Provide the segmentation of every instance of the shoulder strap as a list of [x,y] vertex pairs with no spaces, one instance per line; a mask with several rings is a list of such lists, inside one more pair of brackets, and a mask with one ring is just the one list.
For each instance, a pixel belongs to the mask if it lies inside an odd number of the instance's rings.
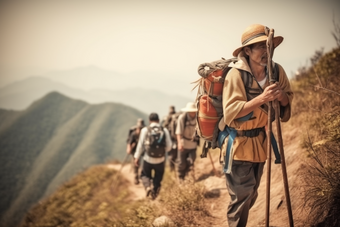
[[[240,71],[242,80],[244,84],[245,87],[247,88],[251,88],[252,86],[253,81],[253,77],[246,71],[245,70],[237,69]],[[248,92],[247,90],[246,88],[246,92]]]
[[[261,86],[259,85],[257,79],[256,81],[258,85],[258,89],[254,89],[252,88],[253,80],[253,76],[249,73],[246,71],[239,69],[238,69],[240,72],[242,80],[244,84],[247,95],[247,98],[250,92],[254,92],[256,90],[261,93],[263,92],[263,90]],[[273,69],[273,78],[275,81],[279,81],[279,69],[278,64],[275,63]]]

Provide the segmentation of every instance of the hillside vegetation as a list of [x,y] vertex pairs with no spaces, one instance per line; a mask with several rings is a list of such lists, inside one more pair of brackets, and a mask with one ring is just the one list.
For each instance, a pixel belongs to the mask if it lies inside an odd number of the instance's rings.
[[122,160],[125,155],[127,133],[129,128],[136,123],[137,118],[148,119],[145,114],[135,109],[121,104],[107,103],[96,105],[90,105],[85,102],[71,99],[56,92],[52,92],[34,103],[24,111],[16,111],[0,110],[0,145],[1,149],[0,158],[0,179],[1,183],[0,190],[1,195],[0,206],[0,223],[8,227],[13,226],[18,223],[31,206],[52,193],[62,184],[76,174],[93,165],[102,163],[109,160]]
[[322,51],[317,51],[311,59],[312,66],[308,68],[302,68],[292,83],[294,87],[295,95],[294,114],[298,116],[295,124],[304,127],[303,142],[302,146],[306,149],[310,162],[305,172],[305,183],[306,187],[305,196],[305,207],[311,210],[308,219],[310,224],[314,226],[340,226],[340,220],[339,216],[340,210],[340,108],[340,94],[339,90],[340,84],[340,47],[324,55]]

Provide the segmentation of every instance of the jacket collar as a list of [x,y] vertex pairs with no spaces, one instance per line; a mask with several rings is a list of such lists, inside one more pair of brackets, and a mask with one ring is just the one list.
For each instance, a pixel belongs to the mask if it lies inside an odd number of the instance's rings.
[[[238,55],[237,59],[238,58],[237,62],[232,62],[227,66],[243,70],[248,72],[253,75],[249,65],[246,56],[245,58],[245,54],[244,51],[241,51]],[[274,61],[272,61],[272,65],[274,66]]]

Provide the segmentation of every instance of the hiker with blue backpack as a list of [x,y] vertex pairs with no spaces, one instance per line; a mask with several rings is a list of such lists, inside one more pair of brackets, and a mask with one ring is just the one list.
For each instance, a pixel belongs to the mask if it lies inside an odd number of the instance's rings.
[[[146,197],[150,197],[155,200],[159,193],[161,186],[161,182],[163,178],[165,167],[165,160],[166,152],[170,151],[172,144],[169,132],[166,128],[162,127],[159,123],[159,117],[157,113],[151,113],[149,116],[149,126],[145,127],[141,130],[140,136],[134,157],[134,162],[137,167],[139,164],[139,160],[144,152],[142,171],[141,174],[141,179],[144,187],[146,191]],[[154,171],[154,176],[152,176],[152,171]]]
[[[219,138],[218,142],[222,152],[224,152],[225,162],[224,170],[226,178],[226,183],[231,199],[227,213],[229,227],[246,226],[250,209],[254,204],[258,195],[258,190],[267,156],[267,138],[265,128],[268,124],[268,108],[267,103],[276,100],[280,103],[280,118],[282,122],[288,121],[291,116],[291,106],[293,95],[288,78],[282,66],[277,63],[272,62],[273,73],[276,77],[276,82],[269,81],[267,70],[268,56],[266,45],[269,29],[265,26],[258,24],[253,24],[245,29],[241,38],[241,45],[233,52],[233,56],[237,57],[237,61],[230,63],[228,67],[230,68],[225,78],[222,96],[223,117],[218,124],[219,131]],[[283,37],[277,36],[272,39],[275,48],[283,41]],[[246,75],[252,82],[249,87],[245,86],[244,75]]]

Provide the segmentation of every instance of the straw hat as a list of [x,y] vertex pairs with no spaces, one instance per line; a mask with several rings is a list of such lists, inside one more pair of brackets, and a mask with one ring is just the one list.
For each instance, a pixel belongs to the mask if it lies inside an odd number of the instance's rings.
[[[269,28],[260,24],[253,24],[246,28],[243,33],[242,36],[241,40],[242,46],[238,48],[233,52],[233,56],[237,58],[238,55],[245,46],[249,46],[249,45],[267,40],[267,37],[269,33]],[[275,48],[283,41],[283,37],[281,36],[277,36],[273,38],[274,48]]]
[[186,112],[197,112],[197,108],[195,104],[191,102],[190,102],[186,104],[186,107],[181,109],[181,111]]

